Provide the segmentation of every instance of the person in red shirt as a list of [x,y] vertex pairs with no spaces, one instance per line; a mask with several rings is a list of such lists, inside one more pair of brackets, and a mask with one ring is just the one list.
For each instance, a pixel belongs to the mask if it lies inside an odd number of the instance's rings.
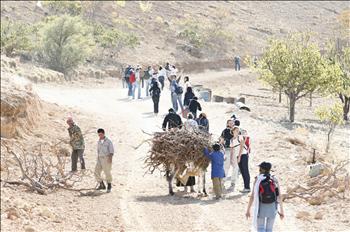
[[131,69],[131,73],[129,79],[129,86],[128,95],[129,97],[133,97],[135,93],[135,91],[134,84],[136,80],[135,73],[133,69]]

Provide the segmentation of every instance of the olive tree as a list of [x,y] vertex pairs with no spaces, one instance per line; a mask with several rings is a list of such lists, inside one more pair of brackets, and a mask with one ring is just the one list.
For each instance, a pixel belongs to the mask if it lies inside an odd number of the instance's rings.
[[316,114],[320,120],[326,124],[328,128],[327,139],[326,152],[328,152],[329,151],[331,139],[337,125],[343,125],[344,123],[343,115],[342,110],[342,105],[338,104],[335,104],[332,108],[326,107],[321,107],[316,110]]
[[330,80],[330,72],[334,76],[339,75],[339,68],[335,65],[330,64],[326,59],[321,56],[320,50],[317,44],[312,42],[309,34],[301,33],[303,34],[293,34],[284,39],[274,39],[270,41],[262,56],[256,69],[257,69],[260,74],[260,78],[274,88],[280,90],[286,94],[289,100],[289,120],[294,123],[295,117],[295,106],[297,101],[302,98],[309,95],[314,92],[323,90]]
[[341,13],[339,17],[340,22],[339,26],[335,32],[335,38],[329,41],[327,48],[326,56],[332,64],[338,64],[341,69],[341,75],[334,77],[332,77],[334,82],[330,83],[328,90],[332,93],[338,96],[342,104],[343,112],[343,116],[344,120],[348,121],[350,117],[348,117],[350,106],[350,10]]
[[40,30],[42,41],[41,49],[43,62],[46,63],[49,68],[66,74],[67,73],[72,70],[84,61],[91,53],[93,44],[93,40],[91,36],[89,27],[83,23],[79,17],[75,16],[75,17],[64,15],[65,16],[55,17],[47,22]]

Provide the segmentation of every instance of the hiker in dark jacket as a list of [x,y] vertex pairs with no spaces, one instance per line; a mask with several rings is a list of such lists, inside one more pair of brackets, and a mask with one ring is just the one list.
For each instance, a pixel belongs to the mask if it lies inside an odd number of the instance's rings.
[[209,122],[205,113],[201,113],[196,121],[197,121],[199,128],[199,129],[208,133],[209,133]]
[[151,93],[152,99],[154,106],[154,113],[157,115],[159,111],[159,103],[160,95],[161,91],[158,85],[158,83],[155,79],[155,81],[152,81],[151,87],[149,91]]
[[197,118],[197,110],[202,111],[202,109],[197,97],[192,97],[194,98],[190,101],[189,105],[189,109],[192,114],[193,114],[194,118]]
[[187,107],[189,106],[190,102],[195,96],[193,92],[191,87],[187,87],[186,92],[184,98],[184,106]]
[[123,88],[128,88],[129,86],[129,79],[131,72],[131,65],[128,65],[126,69],[125,70],[124,75],[124,79],[122,83],[123,83]]
[[172,108],[167,112],[169,112],[164,119],[162,126],[162,129],[165,131],[168,126],[168,130],[169,130],[173,128],[181,128],[182,122],[181,118]]
[[[231,129],[232,129],[234,125],[234,121],[232,119],[228,119],[230,120],[227,120],[226,128],[222,131],[221,136],[223,139],[224,140],[225,154],[226,157],[230,157],[231,151],[230,146],[231,140],[233,137],[233,135],[231,133]],[[229,159],[225,160],[225,173],[228,173],[229,170],[231,165],[231,161],[232,160]],[[231,184],[232,182],[232,177],[231,179]]]
[[233,136],[231,133],[231,129],[233,128],[234,124],[233,125],[233,120],[229,119],[231,120],[227,120],[227,124],[226,128],[222,131],[221,137],[224,138],[225,144],[225,148],[229,149],[230,147],[230,142]]

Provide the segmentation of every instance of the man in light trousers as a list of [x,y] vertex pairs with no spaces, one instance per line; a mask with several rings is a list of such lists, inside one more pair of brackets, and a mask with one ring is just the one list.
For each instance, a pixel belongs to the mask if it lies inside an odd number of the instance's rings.
[[97,150],[98,156],[96,165],[95,170],[95,177],[97,182],[100,183],[97,189],[98,190],[102,190],[106,189],[106,187],[101,176],[102,170],[104,173],[106,178],[107,184],[107,192],[109,193],[111,190],[112,174],[111,176],[112,160],[114,154],[114,150],[113,145],[110,139],[105,136],[105,132],[104,129],[99,128],[97,131],[99,138],[99,140],[97,146]]

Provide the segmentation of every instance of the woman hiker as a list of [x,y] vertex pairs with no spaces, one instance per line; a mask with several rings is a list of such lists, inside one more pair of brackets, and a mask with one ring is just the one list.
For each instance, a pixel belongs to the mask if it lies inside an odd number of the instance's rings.
[[[281,195],[281,191],[280,187],[276,178],[270,174],[271,167],[272,167],[271,163],[266,162],[262,162],[259,166],[259,175],[255,178],[253,191],[249,201],[246,213],[246,216],[248,219],[251,215],[251,208],[253,205],[253,226],[252,231],[265,232],[272,232],[275,219],[277,212],[282,220],[284,217],[284,212],[283,208]],[[278,211],[278,206],[279,204],[280,211]]]
[[189,105],[191,100],[194,98],[192,97],[196,97],[195,96],[191,87],[187,87],[186,89],[185,87],[186,91],[184,98],[184,102],[183,104],[185,108],[188,108]]
[[245,144],[245,140],[243,136],[239,135],[240,129],[236,126],[235,125],[231,131],[232,137],[230,144],[231,151],[230,154],[230,160],[231,164],[233,167],[233,171],[231,179],[231,187],[233,191],[234,189],[236,180],[238,176],[237,162],[240,171],[242,175],[244,183],[244,189],[239,192],[245,193],[249,193],[250,191],[250,178],[248,161],[249,157],[248,154],[248,150]]

